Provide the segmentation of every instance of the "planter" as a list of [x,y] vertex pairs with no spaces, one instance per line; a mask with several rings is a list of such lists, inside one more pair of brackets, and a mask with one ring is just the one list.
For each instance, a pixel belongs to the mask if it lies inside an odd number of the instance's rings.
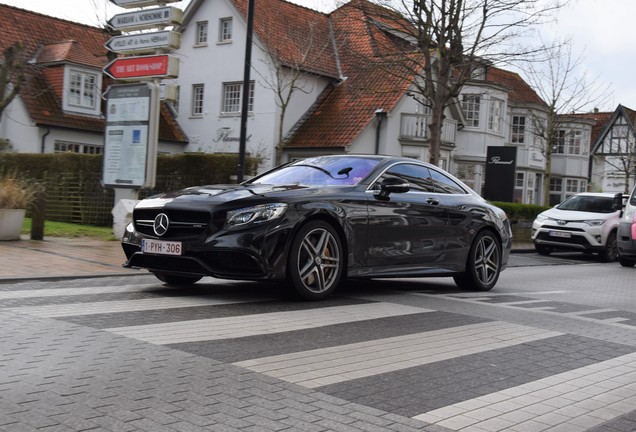
[[19,240],[25,216],[26,210],[24,209],[0,209],[0,240]]

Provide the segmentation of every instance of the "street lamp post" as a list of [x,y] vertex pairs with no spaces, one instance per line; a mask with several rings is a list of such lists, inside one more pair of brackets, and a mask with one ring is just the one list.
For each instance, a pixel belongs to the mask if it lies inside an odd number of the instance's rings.
[[244,180],[244,170],[246,146],[247,124],[250,87],[251,54],[252,46],[253,23],[254,19],[255,0],[248,0],[247,25],[247,32],[245,52],[244,74],[242,92],[241,125],[240,123],[239,155],[237,167],[237,180],[239,184]]

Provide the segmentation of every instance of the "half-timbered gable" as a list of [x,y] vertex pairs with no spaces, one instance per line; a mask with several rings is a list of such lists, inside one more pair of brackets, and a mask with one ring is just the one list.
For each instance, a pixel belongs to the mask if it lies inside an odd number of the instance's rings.
[[636,168],[636,131],[633,127],[636,123],[636,111],[619,104],[606,126],[594,143],[592,150],[592,160],[591,177],[592,181],[597,188],[607,192],[628,192],[634,183],[634,179]]

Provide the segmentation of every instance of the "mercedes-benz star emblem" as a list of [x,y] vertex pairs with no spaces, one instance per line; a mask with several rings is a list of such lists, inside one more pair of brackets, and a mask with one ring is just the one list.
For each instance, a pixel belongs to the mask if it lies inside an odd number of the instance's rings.
[[169,226],[169,220],[168,216],[164,213],[159,213],[154,220],[153,228],[154,232],[157,236],[161,236],[165,235],[168,230]]

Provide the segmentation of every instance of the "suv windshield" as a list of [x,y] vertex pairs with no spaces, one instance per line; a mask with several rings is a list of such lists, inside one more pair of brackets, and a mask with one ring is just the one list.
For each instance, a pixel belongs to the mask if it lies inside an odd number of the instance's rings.
[[576,195],[569,198],[557,206],[558,209],[575,211],[599,213],[612,213],[616,211],[613,207],[613,200],[611,197],[591,196],[586,196]]
[[249,182],[253,184],[263,184],[286,185],[294,184],[309,185],[355,185],[367,177],[379,162],[379,159],[356,157],[317,157],[297,161],[265,174]]

